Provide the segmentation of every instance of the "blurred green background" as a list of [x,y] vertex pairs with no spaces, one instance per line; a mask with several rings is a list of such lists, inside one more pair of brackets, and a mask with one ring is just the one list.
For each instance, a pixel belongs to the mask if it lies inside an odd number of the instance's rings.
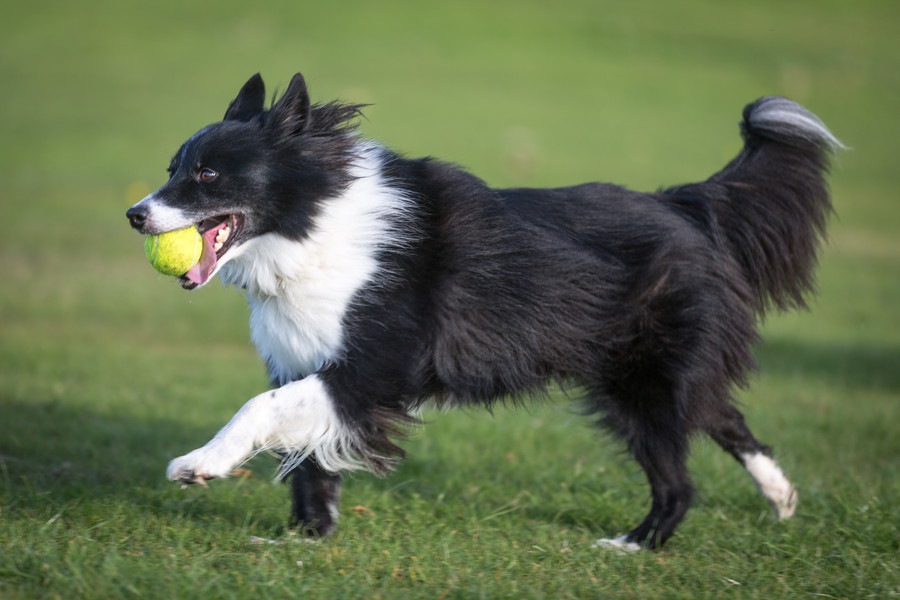
[[[169,158],[187,136],[221,116],[243,81],[260,70],[272,94],[302,70],[316,99],[369,102],[363,133],[413,157],[428,154],[460,163],[494,185],[553,186],[600,179],[642,189],[702,179],[719,169],[741,147],[737,125],[743,105],[765,94],[785,94],[814,110],[851,149],[837,157],[832,180],[837,214],[822,261],[820,294],[811,313],[771,317],[760,353],[763,373],[745,397],[756,428],[786,450],[788,469],[804,473],[809,507],[841,524],[840,559],[819,571],[813,546],[838,542],[799,529],[784,543],[803,565],[779,578],[781,592],[858,596],[873,590],[896,594],[897,534],[897,396],[900,391],[900,103],[900,4],[893,1],[608,1],[304,2],[91,1],[6,3],[0,20],[0,466],[3,476],[0,539],[11,552],[0,563],[0,593],[61,593],[79,573],[78,591],[120,593],[153,574],[125,556],[130,525],[146,516],[158,529],[145,531],[144,550],[164,571],[174,529],[187,528],[187,547],[216,545],[181,518],[202,504],[210,515],[228,515],[209,535],[220,538],[237,525],[276,532],[286,507],[283,492],[226,483],[186,508],[161,476],[167,460],[201,443],[247,399],[266,387],[265,374],[249,343],[246,308],[240,294],[214,283],[190,295],[151,269],[144,259],[141,238],[128,229],[123,211],[164,181]],[[497,474],[522,459],[523,479],[583,477],[563,449],[558,456],[531,433],[534,420],[555,422],[539,411],[473,436],[471,416],[443,416],[408,446],[416,456],[399,474],[401,482],[443,473],[446,482],[422,484],[393,504],[388,485],[361,478],[350,483],[347,502],[381,500],[380,515],[412,511],[425,531],[435,526],[415,498],[445,498],[428,485],[453,487],[486,456],[500,455]],[[543,556],[497,543],[524,570],[492,585],[475,576],[500,568],[483,557],[443,558],[462,596],[511,594],[564,596],[568,588],[594,594],[591,571],[569,555],[555,555],[584,589],[530,575]],[[640,477],[623,466],[625,476],[589,472],[594,508],[573,510],[563,529],[585,553],[597,531],[593,514],[613,512],[600,528],[629,526],[646,500]],[[706,562],[698,561],[647,580],[643,593],[716,593],[693,578]],[[779,553],[755,550],[753,560],[734,550],[728,573],[757,578],[756,559],[775,572],[786,564]],[[99,523],[116,524],[104,550],[76,557],[70,547]],[[743,477],[726,461],[701,447],[696,466],[709,477]],[[575,433],[552,426],[548,435],[590,451],[596,441],[585,426]],[[465,508],[495,501],[508,512],[502,505],[511,492],[502,486],[461,500]],[[357,549],[373,561],[357,574],[360,595],[377,564],[380,541]],[[721,525],[704,527],[698,518],[689,539],[723,543]],[[402,587],[379,590],[439,596],[442,587]],[[616,509],[618,477],[636,490]],[[510,520],[510,527],[537,527],[534,512]],[[112,564],[106,587],[96,588],[95,569]],[[759,545],[755,512],[741,531]],[[613,584],[642,577],[624,567]],[[185,582],[165,579],[161,596]],[[552,512],[552,493],[534,503]],[[529,531],[520,531],[522,548],[531,548]],[[322,577],[346,578],[335,566]],[[267,568],[281,574],[278,555]],[[116,503],[140,508],[136,515]]]
[[[154,318],[146,308],[156,302],[219,304],[220,289],[182,297],[143,266],[139,239],[126,228],[122,211],[162,182],[169,157],[189,134],[217,119],[248,75],[261,70],[271,90],[283,89],[296,70],[305,73],[315,98],[371,102],[363,132],[409,155],[431,154],[463,164],[495,185],[559,185],[599,179],[645,189],[705,178],[740,148],[736,125],[743,105],[763,94],[784,94],[810,106],[854,150],[841,155],[833,178],[838,216],[831,251],[884,260],[897,258],[896,236],[900,229],[897,106],[900,59],[895,36],[899,11],[895,2],[562,2],[552,6],[542,2],[461,2],[447,4],[405,2],[267,3],[252,7],[243,3],[44,2],[6,7],[0,28],[0,75],[0,190],[6,234],[0,238],[4,283],[0,303],[4,323],[3,346],[53,342],[34,340],[36,332],[51,325],[44,311],[58,309],[62,328],[99,325],[82,318],[95,313],[106,327]],[[891,335],[888,323],[871,331]],[[896,310],[885,316],[896,326]]]

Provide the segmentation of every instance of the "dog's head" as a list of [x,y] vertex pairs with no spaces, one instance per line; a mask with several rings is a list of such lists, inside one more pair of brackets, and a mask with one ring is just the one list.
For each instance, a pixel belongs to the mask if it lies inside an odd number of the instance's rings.
[[353,120],[362,106],[333,102],[322,105],[311,105],[305,81],[299,72],[292,80],[283,96],[269,108],[265,108],[265,86],[259,73],[249,79],[229,106],[222,121],[203,128],[184,143],[172,159],[168,168],[169,180],[161,187],[130,208],[126,214],[133,228],[144,234],[158,234],[195,225],[205,241],[200,264],[180,279],[183,288],[193,289],[205,283],[250,240],[268,233],[277,233],[289,239],[299,239],[305,236],[322,200],[339,195],[351,182],[350,168],[355,140]]

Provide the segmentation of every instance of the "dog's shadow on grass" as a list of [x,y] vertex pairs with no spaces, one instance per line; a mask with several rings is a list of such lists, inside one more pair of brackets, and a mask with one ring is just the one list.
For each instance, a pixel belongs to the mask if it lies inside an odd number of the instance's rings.
[[[165,469],[169,459],[192,448],[190,442],[206,439],[214,432],[168,420],[119,416],[57,401],[28,402],[0,397],[0,495],[9,509],[25,509],[31,514],[54,514],[70,503],[107,505],[111,502],[141,507],[145,510],[177,518],[224,521],[237,526],[247,526],[249,513],[261,530],[277,530],[287,522],[288,490],[281,486],[274,488],[266,464],[257,469],[261,477],[210,483],[215,489],[183,489],[165,479]],[[267,503],[267,497],[276,507],[258,506],[257,499]],[[247,496],[254,496],[253,511],[248,511]]]
[[0,421],[0,457],[5,483],[14,488],[21,485],[65,491],[66,483],[79,487],[127,494],[129,485],[148,476],[151,468],[150,456],[160,450],[160,427],[169,435],[180,436],[177,432],[171,432],[172,423],[139,422],[131,417],[121,417],[105,414],[79,406],[71,406],[61,401],[37,401],[32,403],[16,399],[0,398],[3,417]]

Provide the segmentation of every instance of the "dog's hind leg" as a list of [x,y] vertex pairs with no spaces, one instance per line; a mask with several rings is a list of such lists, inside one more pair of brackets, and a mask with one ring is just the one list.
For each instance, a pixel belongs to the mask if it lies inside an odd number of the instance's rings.
[[324,537],[333,533],[337,526],[342,476],[322,470],[313,457],[309,457],[290,471],[290,482],[293,500],[290,527],[298,533],[314,537]]
[[631,451],[644,470],[651,488],[652,502],[650,512],[638,526],[625,536],[626,541],[651,549],[661,546],[672,534],[690,507],[693,491],[686,465],[687,441],[685,433],[667,424],[660,424],[665,426],[665,431],[651,428],[645,431],[632,443]]
[[704,429],[714,441],[741,463],[752,477],[761,493],[768,499],[781,519],[789,518],[794,514],[798,500],[797,492],[773,458],[771,449],[758,441],[747,427],[743,416],[740,411],[730,405],[722,405],[719,411],[711,421],[704,425]]
[[620,405],[627,410],[607,415],[604,420],[628,445],[628,449],[644,470],[651,488],[652,505],[649,512],[643,521],[629,533],[612,540],[601,540],[597,546],[612,546],[628,550],[643,548],[653,549],[659,547],[671,536],[691,505],[693,489],[687,470],[686,463],[688,447],[688,434],[686,425],[673,397],[666,391],[645,386],[637,404]]

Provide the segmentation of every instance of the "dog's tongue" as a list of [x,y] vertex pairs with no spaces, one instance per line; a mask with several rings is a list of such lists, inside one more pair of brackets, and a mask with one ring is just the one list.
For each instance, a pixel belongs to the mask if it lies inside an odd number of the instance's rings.
[[218,227],[202,235],[203,243],[203,247],[200,260],[183,276],[198,285],[205,283],[211,275],[217,263],[217,256],[212,244],[211,239],[215,237],[216,231],[222,227]]

